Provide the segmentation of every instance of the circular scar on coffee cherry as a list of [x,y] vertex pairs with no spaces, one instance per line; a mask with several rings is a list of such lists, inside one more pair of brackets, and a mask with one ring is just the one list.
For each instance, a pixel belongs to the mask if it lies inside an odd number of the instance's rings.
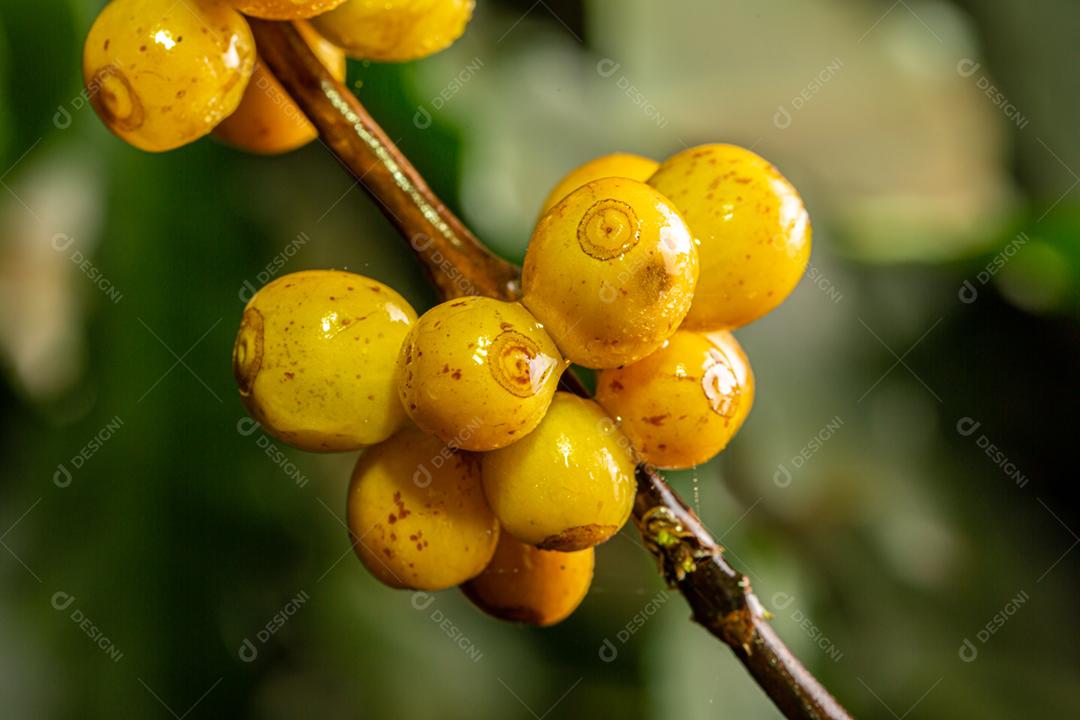
[[504,388],[518,397],[526,398],[534,396],[543,385],[556,363],[555,359],[543,353],[536,342],[515,330],[505,330],[496,337],[488,352],[488,365],[495,380]]
[[710,350],[710,364],[706,367],[701,383],[711,409],[720,416],[729,419],[735,415],[741,394],[736,374],[725,356],[719,350]]
[[640,221],[630,204],[610,198],[597,202],[586,211],[578,225],[577,234],[579,243],[583,251],[590,256],[599,260],[609,260],[623,255],[640,242]]
[[108,65],[96,72],[88,84],[91,103],[109,126],[121,131],[132,131],[141,127],[145,119],[145,114],[141,101],[123,72],[114,65]]
[[242,396],[249,396],[260,370],[263,356],[264,330],[263,317],[257,309],[248,308],[244,312],[234,347],[233,354],[233,372]]

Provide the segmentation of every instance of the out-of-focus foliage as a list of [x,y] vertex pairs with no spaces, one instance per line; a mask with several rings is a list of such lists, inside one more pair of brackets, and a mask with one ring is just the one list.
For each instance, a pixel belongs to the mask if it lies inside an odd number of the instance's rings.
[[[1064,717],[1080,708],[1075,600],[1078,515],[1070,500],[1077,413],[1080,154],[1074,69],[1080,9],[1066,0],[1041,3],[839,0],[554,2],[489,1],[458,45],[416,65],[351,65],[351,86],[448,203],[505,255],[520,259],[544,194],[566,170],[595,155],[621,149],[659,157],[701,141],[736,141],[772,159],[801,190],[814,219],[815,245],[808,277],[781,309],[738,333],[755,369],[758,393],[748,423],[718,461],[671,477],[754,583],[782,636],[858,717]],[[384,589],[362,571],[341,523],[352,456],[319,456],[284,449],[247,424],[230,376],[229,353],[245,297],[274,272],[338,266],[380,278],[423,309],[433,295],[380,212],[319,144],[280,158],[251,157],[207,140],[164,156],[139,153],[107,134],[80,93],[81,40],[100,4],[92,0],[5,0],[0,13],[0,417],[0,693],[9,717],[260,717],[512,717],[605,715],[626,718],[779,717],[726,649],[688,622],[683,599],[664,590],[632,527],[599,549],[594,590],[569,622],[543,632],[495,623],[451,591],[423,597]]]

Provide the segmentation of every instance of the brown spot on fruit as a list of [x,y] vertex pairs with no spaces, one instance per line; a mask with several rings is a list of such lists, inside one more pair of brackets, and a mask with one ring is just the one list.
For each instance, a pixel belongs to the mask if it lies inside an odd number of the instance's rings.
[[393,501],[397,507],[398,511],[398,518],[402,520],[412,513],[405,508],[403,499],[400,491],[396,491],[393,496]]
[[566,529],[559,533],[546,538],[536,546],[543,550],[553,550],[567,552],[586,549],[606,540],[618,530],[617,526],[611,525],[590,524]]
[[641,289],[643,298],[650,299],[658,298],[671,289],[675,280],[668,272],[662,261],[647,265],[637,273],[636,280]]

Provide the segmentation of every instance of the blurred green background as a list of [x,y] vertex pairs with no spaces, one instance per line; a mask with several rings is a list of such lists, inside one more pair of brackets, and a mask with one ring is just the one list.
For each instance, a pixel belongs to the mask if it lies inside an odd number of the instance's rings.
[[[566,170],[600,153],[626,149],[660,158],[697,142],[744,144],[772,160],[801,189],[815,224],[813,263],[802,285],[778,311],[739,332],[757,375],[758,397],[745,429],[718,461],[671,478],[751,580],[792,648],[856,716],[958,718],[1074,717],[1080,713],[1080,621],[1076,614],[1079,513],[1072,501],[1080,408],[1080,135],[1077,131],[1080,7],[1074,2],[830,0],[483,1],[465,38],[445,53],[405,67],[352,63],[348,82],[453,209],[503,254],[519,260],[543,196]],[[285,271],[337,266],[386,280],[422,309],[434,299],[418,269],[375,207],[318,143],[281,158],[252,157],[207,140],[165,155],[141,154],[108,134],[80,94],[82,40],[101,3],[95,0],[5,0],[0,10],[0,450],[0,714],[9,718],[216,717],[421,718],[778,718],[778,714],[725,648],[691,623],[683,599],[665,592],[632,527],[601,548],[593,591],[569,622],[535,631],[488,620],[453,591],[422,599],[378,586],[352,555],[341,518],[352,456],[315,456],[285,449],[246,425],[230,374],[230,351],[245,288],[280,255]]]

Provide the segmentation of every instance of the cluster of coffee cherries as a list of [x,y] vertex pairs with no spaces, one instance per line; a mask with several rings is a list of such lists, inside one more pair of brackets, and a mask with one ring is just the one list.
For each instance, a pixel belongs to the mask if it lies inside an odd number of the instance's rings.
[[[747,357],[730,331],[763,315],[782,303],[805,271],[811,244],[809,218],[795,189],[771,164],[747,149],[720,144],[689,148],[662,163],[626,153],[600,157],[574,170],[551,191],[526,251],[520,303],[467,295],[441,303],[419,316],[399,294],[376,280],[337,270],[304,271],[280,277],[256,292],[244,312],[233,355],[234,373],[246,408],[274,437],[310,452],[362,449],[348,493],[347,520],[354,547],[367,570],[388,586],[431,591],[459,585],[476,605],[499,618],[549,626],[569,615],[584,598],[592,578],[595,546],[618,533],[633,509],[637,463],[680,469],[703,463],[724,449],[750,412],[755,384]],[[595,399],[557,390],[560,377],[571,363],[598,370]]]
[[246,16],[274,20],[291,20],[315,55],[339,82],[345,78],[346,57],[385,62],[415,60],[444,49],[462,34],[473,12],[474,0],[111,0],[97,17],[85,41],[82,72],[91,103],[106,126],[125,141],[142,150],[160,152],[186,145],[212,132],[217,138],[247,151],[276,154],[297,148],[316,138],[318,132],[259,58]]

